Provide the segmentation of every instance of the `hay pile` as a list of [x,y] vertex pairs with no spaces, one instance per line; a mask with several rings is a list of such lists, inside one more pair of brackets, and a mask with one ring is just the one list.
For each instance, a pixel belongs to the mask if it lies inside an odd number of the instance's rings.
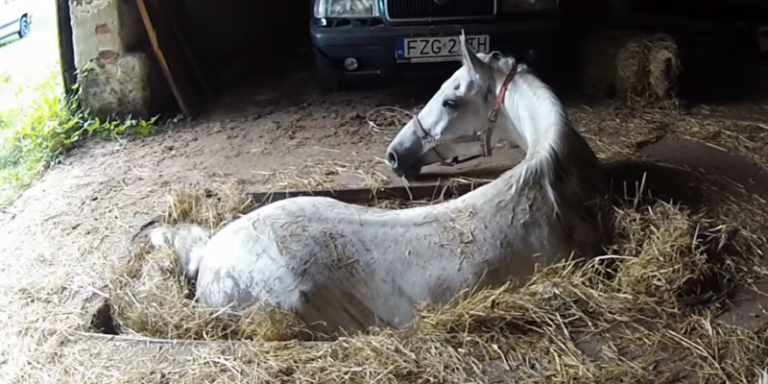
[[[705,382],[755,383],[754,369],[768,365],[768,323],[756,330],[729,327],[714,320],[726,295],[735,284],[754,278],[752,254],[743,255],[750,237],[734,234],[725,225],[677,206],[639,197],[648,195],[640,192],[628,203],[617,207],[617,240],[609,255],[584,263],[564,263],[541,270],[530,283],[519,289],[510,286],[476,293],[453,308],[420,307],[417,322],[403,330],[375,330],[319,343],[284,342],[266,345],[263,341],[308,337],[292,314],[250,312],[239,318],[195,308],[189,304],[187,286],[171,254],[138,249],[131,264],[115,278],[110,288],[114,317],[118,319],[123,333],[150,338],[201,340],[229,339],[254,340],[240,344],[236,357],[198,356],[183,370],[138,372],[135,381],[150,380],[158,375],[168,382],[205,382],[231,383],[252,380],[268,383],[454,383],[482,383],[514,381],[520,383],[554,383]],[[204,194],[176,192],[169,202],[169,221],[189,220],[217,228],[251,205],[231,183]],[[226,368],[209,362],[226,360]]]
[[583,50],[584,66],[582,80],[583,92],[590,97],[629,97],[652,101],[667,101],[676,99],[677,77],[680,71],[680,65],[678,49],[674,39],[668,35],[626,31],[606,31],[596,33],[585,40]]

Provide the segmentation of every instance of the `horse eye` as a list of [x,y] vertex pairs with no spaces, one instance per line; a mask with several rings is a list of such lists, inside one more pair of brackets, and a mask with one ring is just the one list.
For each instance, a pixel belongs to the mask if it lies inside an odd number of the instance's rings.
[[458,103],[454,100],[450,99],[447,99],[443,101],[443,107],[446,108],[451,109],[455,109],[458,107]]

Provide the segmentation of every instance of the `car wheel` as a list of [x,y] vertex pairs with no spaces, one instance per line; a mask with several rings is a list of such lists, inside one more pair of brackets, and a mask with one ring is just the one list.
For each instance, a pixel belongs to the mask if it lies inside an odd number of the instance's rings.
[[25,37],[30,33],[31,29],[31,25],[29,21],[28,16],[24,15],[25,16],[22,16],[19,22],[20,23],[19,27],[19,31],[18,34],[20,38],[24,38]]
[[338,73],[334,69],[330,67],[326,60],[316,49],[314,53],[315,63],[315,68],[318,79],[318,83],[321,90],[327,92],[334,92],[338,90],[340,86],[340,81]]

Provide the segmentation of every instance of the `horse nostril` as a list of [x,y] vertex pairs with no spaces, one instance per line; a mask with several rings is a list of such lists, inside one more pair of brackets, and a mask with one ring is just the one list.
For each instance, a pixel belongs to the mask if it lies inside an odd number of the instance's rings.
[[389,163],[389,165],[393,168],[397,168],[398,162],[397,155],[392,151],[388,151],[387,154],[387,159]]

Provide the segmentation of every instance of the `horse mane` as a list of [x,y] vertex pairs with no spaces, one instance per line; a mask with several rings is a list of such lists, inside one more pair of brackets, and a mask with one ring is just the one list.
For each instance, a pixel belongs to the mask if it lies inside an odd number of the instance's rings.
[[[518,73],[509,85],[507,100],[504,105],[516,105],[518,110],[531,111],[527,115],[528,119],[521,124],[514,120],[513,113],[504,109],[510,124],[527,143],[526,157],[523,161],[516,181],[521,184],[534,179],[540,179],[554,209],[554,213],[573,242],[581,252],[595,254],[603,251],[598,249],[584,249],[586,244],[593,243],[594,231],[583,226],[584,222],[600,223],[602,234],[610,233],[610,211],[605,199],[608,194],[608,180],[601,163],[582,135],[572,126],[566,110],[551,88],[537,77],[526,65],[512,62]],[[510,59],[496,57],[488,61],[494,68],[496,84],[500,84],[510,67]],[[610,240],[604,235],[603,244]]]

